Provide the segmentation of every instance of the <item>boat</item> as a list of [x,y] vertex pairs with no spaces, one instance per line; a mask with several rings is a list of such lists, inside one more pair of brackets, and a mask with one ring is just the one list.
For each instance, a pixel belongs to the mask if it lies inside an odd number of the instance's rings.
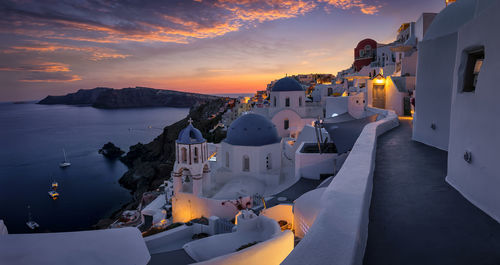
[[63,168],[69,167],[72,164],[67,160],[66,156],[65,149],[63,149],[64,161],[59,164],[60,167]]
[[59,193],[53,190],[52,190],[48,192],[49,196],[53,199],[55,200],[56,199],[59,197]]
[[51,186],[55,191],[58,187],[58,182],[54,181],[53,181],[51,185]]
[[[28,221],[27,220],[26,224],[31,230],[33,230],[39,227],[39,224],[32,220],[31,213],[29,210]],[[28,210],[30,207],[31,206],[28,206]]]

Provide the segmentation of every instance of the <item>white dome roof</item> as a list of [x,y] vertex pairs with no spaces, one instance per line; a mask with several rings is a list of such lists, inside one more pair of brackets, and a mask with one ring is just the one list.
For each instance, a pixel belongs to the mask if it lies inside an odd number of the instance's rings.
[[430,40],[444,36],[458,31],[460,27],[469,21],[474,17],[476,6],[477,0],[460,0],[445,8],[435,17],[432,23],[426,33],[423,40]]

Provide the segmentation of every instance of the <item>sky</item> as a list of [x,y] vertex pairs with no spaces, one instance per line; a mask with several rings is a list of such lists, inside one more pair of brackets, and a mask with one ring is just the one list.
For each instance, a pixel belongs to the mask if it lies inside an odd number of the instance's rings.
[[62,95],[82,89],[101,87],[119,88],[141,86],[210,94],[233,93],[250,93],[264,89],[270,81],[289,75],[303,73],[336,73],[351,66],[353,59],[353,49],[359,41],[369,37],[380,43],[392,42],[401,23],[416,21],[422,12],[438,12],[445,7],[444,0],[152,0],[117,0],[113,1],[95,0],[1,0],[0,8],[0,101],[38,100],[48,95]]

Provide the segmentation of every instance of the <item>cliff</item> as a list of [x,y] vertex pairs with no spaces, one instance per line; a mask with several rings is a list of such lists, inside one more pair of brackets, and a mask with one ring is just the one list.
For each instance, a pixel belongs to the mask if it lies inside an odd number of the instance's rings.
[[39,104],[51,105],[55,104],[78,105],[92,105],[96,100],[101,93],[105,91],[112,90],[112,88],[99,87],[92,89],[81,89],[74,93],[72,93],[62,96],[48,96],[42,100],[37,103]]
[[205,103],[191,109],[188,117],[164,128],[163,132],[151,142],[147,144],[143,144],[139,143],[131,147],[128,153],[120,159],[129,169],[120,180],[120,184],[136,193],[142,194],[143,191],[154,189],[165,180],[170,178],[170,172],[173,168],[175,160],[175,142],[180,131],[188,125],[188,118],[193,119],[193,125],[201,131],[205,139],[210,142],[219,142],[225,138],[225,133],[220,130],[216,130],[212,133],[208,132],[217,125],[226,109],[227,98],[219,98]]
[[96,108],[104,108],[108,109],[121,108],[159,107],[190,107],[218,98],[215,96],[177,91],[156,89],[143,87],[116,89],[99,87],[87,90],[83,89],[79,90],[75,93],[71,93],[64,96],[49,96],[37,103],[40,104],[56,104],[79,105],[90,105]]
[[211,133],[210,132],[219,122],[228,107],[229,98],[216,98],[195,106],[191,108],[190,112],[186,118],[164,128],[163,132],[151,142],[147,144],[143,144],[139,143],[130,147],[130,149],[120,160],[130,169],[120,178],[119,183],[133,193],[135,200],[127,204],[117,211],[109,218],[102,219],[94,228],[106,228],[121,214],[123,210],[128,210],[136,208],[144,192],[156,189],[165,180],[169,179],[175,160],[175,142],[180,131],[188,125],[188,119],[191,118],[194,126],[200,130],[207,141],[217,143],[225,139],[226,133],[219,128]]

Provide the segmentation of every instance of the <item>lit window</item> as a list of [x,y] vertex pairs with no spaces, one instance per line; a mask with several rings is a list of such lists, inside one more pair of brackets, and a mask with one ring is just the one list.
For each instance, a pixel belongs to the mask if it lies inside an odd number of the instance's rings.
[[476,87],[480,71],[483,64],[484,58],[485,58],[484,47],[482,48],[467,52],[467,58],[465,72],[464,77],[464,81],[463,92],[474,92]]

